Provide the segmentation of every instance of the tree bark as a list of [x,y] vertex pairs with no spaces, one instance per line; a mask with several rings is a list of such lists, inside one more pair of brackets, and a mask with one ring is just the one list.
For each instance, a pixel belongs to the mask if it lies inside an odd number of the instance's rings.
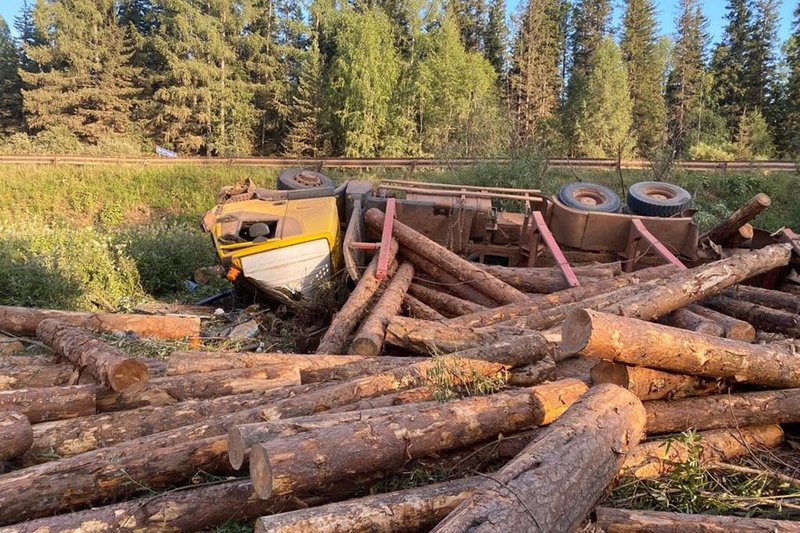
[[195,317],[168,315],[98,314],[6,306],[0,306],[0,330],[24,336],[34,336],[39,323],[48,317],[62,320],[72,325],[103,333],[124,332],[130,331],[141,336],[176,340],[200,335],[200,319]]
[[556,369],[557,379],[564,379],[568,378],[577,379],[588,384],[593,384],[591,376],[591,369],[599,363],[599,359],[592,357],[571,357],[557,361]]
[[514,368],[536,363],[548,357],[556,358],[558,350],[558,345],[539,332],[531,331],[523,335],[518,335],[452,353],[453,356],[464,358],[475,359],[501,364],[509,368]]
[[[504,434],[551,421],[583,392],[583,383],[574,382],[572,394],[563,390],[563,382],[488,396],[470,398],[418,409],[414,413],[394,415],[335,427],[252,445],[250,457],[250,474],[257,494],[263,497],[313,489],[326,483],[375,470],[394,470],[411,458],[422,457],[480,442]],[[545,407],[557,405],[555,413]]]
[[[495,265],[487,265],[479,264],[480,268],[493,276],[523,292],[530,293],[551,293],[571,288],[559,267],[532,268],[518,267],[507,267]],[[620,263],[595,264],[572,267],[581,285],[595,282],[601,279],[609,279],[621,272]]]
[[643,434],[645,413],[640,401],[635,396],[621,388],[608,384],[594,387],[517,456],[489,479],[432,531],[439,533],[471,531],[540,531],[571,531],[582,521],[613,479],[628,450],[639,442]]
[[130,357],[120,350],[101,341],[80,328],[55,319],[44,319],[39,324],[36,330],[37,337],[50,346],[54,353],[67,359],[82,371],[87,371],[100,383],[118,392],[140,389],[148,382],[149,374],[147,366],[139,359]]
[[[446,271],[461,281],[475,284],[475,288],[489,297],[502,304],[527,299],[526,295],[507,284],[488,274],[475,264],[464,259],[399,221],[395,220],[393,226],[393,235],[398,241],[400,245],[424,257],[435,258],[437,263]],[[365,216],[366,224],[376,230],[383,228],[384,218],[384,213],[373,207],[366,212]]]
[[496,326],[492,328],[474,328],[463,326],[454,326],[447,324],[398,316],[394,316],[389,321],[386,328],[386,343],[414,352],[426,354],[433,352],[448,353],[471,348],[484,344],[491,343],[510,336],[524,334],[528,332],[521,328]]
[[100,412],[118,411],[147,406],[165,406],[191,399],[205,399],[242,394],[262,390],[268,390],[301,384],[299,371],[295,365],[287,364],[202,373],[173,376],[153,379],[142,389],[131,393],[120,393],[108,390],[99,390],[97,396],[97,407]]
[[795,355],[766,346],[744,343],[727,339],[711,337],[675,328],[589,310],[576,310],[569,316],[562,329],[562,348],[565,352],[601,358],[631,365],[648,367],[678,373],[725,379],[774,387],[800,387],[800,366]]
[[386,331],[386,327],[390,319],[399,313],[402,307],[402,302],[414,275],[414,269],[411,263],[403,262],[357,332],[349,350],[350,354],[368,356],[377,356],[382,352]]
[[645,320],[654,320],[664,315],[710,296],[714,295],[735,284],[771,270],[787,265],[791,256],[791,250],[789,244],[776,244],[752,252],[748,252],[679,272],[657,284],[650,290],[609,306],[603,309],[608,312]]
[[[341,309],[335,314],[325,334],[319,344],[316,353],[323,354],[336,354],[345,353],[347,339],[364,316],[382,281],[375,277],[376,273],[379,254],[375,254],[356,286]],[[390,262],[396,255],[399,246],[396,241],[392,239],[389,252]]]
[[0,392],[0,411],[16,411],[26,416],[34,424],[41,422],[79,417],[94,414],[96,410],[96,395],[97,385],[76,385],[74,386],[13,390]]
[[716,380],[708,380],[681,374],[669,373],[644,367],[632,366],[605,361],[601,361],[591,369],[591,375],[592,381],[597,384],[604,383],[613,383],[631,391],[642,401],[665,399],[676,399],[720,392],[725,386]]
[[487,308],[476,303],[428,287],[415,282],[409,287],[409,294],[417,298],[421,301],[430,306],[446,317],[449,318],[485,310]]
[[[765,425],[701,432],[697,442],[702,448],[697,459],[702,462],[726,460],[748,454],[755,448],[774,448],[780,446],[783,440],[783,431],[779,425]],[[619,472],[619,477],[634,477],[638,479],[656,478],[669,473],[674,469],[675,464],[684,463],[693,458],[693,453],[688,443],[673,439],[664,439],[642,443],[631,450]]]
[[748,322],[758,329],[764,331],[778,333],[791,337],[800,337],[800,315],[767,307],[760,305],[723,296],[705,299],[704,304],[720,312],[731,315],[738,319]]
[[771,200],[769,196],[763,193],[759,193],[737,210],[719,224],[701,236],[701,240],[709,240],[720,245],[726,244],[729,240],[737,234],[740,227],[753,220],[758,214],[771,205]]
[[510,385],[520,387],[527,387],[539,384],[548,381],[553,381],[557,379],[556,364],[553,358],[548,355],[538,361],[521,366],[510,371],[507,383]]
[[800,389],[775,390],[690,398],[671,401],[655,401],[646,403],[647,417],[647,434],[677,433],[691,429],[703,430],[772,424],[800,422]]
[[608,533],[649,533],[657,531],[663,533],[795,533],[800,532],[800,524],[795,521],[715,515],[617,509],[598,506],[596,510],[596,526],[602,531]]
[[423,357],[403,357],[381,356],[373,358],[366,358],[362,361],[326,368],[312,369],[301,371],[301,381],[304,383],[309,383],[333,381],[345,381],[389,371],[427,359]]
[[743,300],[755,304],[796,314],[800,313],[800,296],[786,292],[742,285],[737,286],[723,291],[722,295],[738,301]]
[[697,314],[718,323],[723,327],[725,338],[751,343],[755,341],[756,335],[755,328],[749,323],[697,304],[692,304],[686,308]]
[[440,289],[445,290],[462,299],[487,308],[497,307],[498,303],[488,296],[477,290],[474,283],[465,283],[436,264],[425,256],[419,254],[412,251],[407,248],[402,248],[399,253],[404,258],[414,264],[415,270],[424,272],[430,279],[422,278],[423,282],[434,284]]
[[0,390],[6,390],[66,386],[74,376],[75,370],[72,364],[57,364],[46,362],[19,362],[14,358],[0,358]]
[[33,433],[30,421],[25,415],[15,411],[0,411],[0,473],[2,473],[2,462],[9,459],[14,458],[26,452],[31,446],[33,442]]
[[719,337],[723,337],[725,333],[724,327],[716,322],[695,313],[687,308],[681,308],[671,313],[664,318],[664,323],[670,326],[678,328],[692,331],[706,335]]
[[259,518],[255,524],[255,533],[305,533],[309,532],[322,533],[348,532],[353,533],[369,533],[377,531],[384,533],[407,533],[430,530],[483,482],[480,478],[471,477],[446,482],[377,495]]
[[405,294],[403,301],[403,307],[408,313],[409,317],[431,321],[443,321],[446,317],[441,314],[433,308],[409,294]]
[[617,277],[612,279],[581,286],[547,295],[533,296],[527,301],[506,305],[473,313],[448,320],[447,324],[478,327],[491,325],[497,323],[529,316],[534,316],[553,308],[589,299],[604,294],[609,294],[616,290],[632,285],[645,283],[665,277],[678,271],[677,267],[673,265],[662,265],[664,266],[650,268]]

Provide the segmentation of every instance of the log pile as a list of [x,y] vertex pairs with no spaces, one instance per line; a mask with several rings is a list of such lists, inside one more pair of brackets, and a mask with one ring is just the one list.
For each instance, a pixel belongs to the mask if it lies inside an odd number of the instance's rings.
[[[679,530],[798,530],[789,522],[756,518],[691,516],[608,508],[602,497],[619,482],[665,476],[687,460],[710,465],[783,444],[783,424],[800,423],[800,360],[789,344],[756,342],[800,337],[800,295],[751,285],[790,264],[790,247],[780,244],[733,254],[683,270],[674,265],[653,266],[623,275],[619,263],[574,265],[580,286],[570,288],[559,269],[485,266],[467,261],[395,220],[386,277],[379,280],[377,253],[326,330],[315,354],[225,351],[175,351],[159,362],[131,356],[99,335],[122,329],[166,337],[197,337],[200,329],[167,316],[161,328],[153,318],[0,308],[0,330],[34,337],[52,350],[53,358],[0,354],[0,493],[0,533],[54,531],[195,531],[211,529],[229,520],[247,521],[260,532],[351,531],[572,531],[593,520],[602,531],[652,531],[663,525]],[[364,496],[375,482],[396,479],[411,464],[434,465],[450,473],[446,481]],[[738,244],[765,200],[759,197],[704,238],[713,246]],[[369,230],[380,232],[385,215],[372,208],[364,216]],[[673,436],[691,430],[702,445],[700,452]]]

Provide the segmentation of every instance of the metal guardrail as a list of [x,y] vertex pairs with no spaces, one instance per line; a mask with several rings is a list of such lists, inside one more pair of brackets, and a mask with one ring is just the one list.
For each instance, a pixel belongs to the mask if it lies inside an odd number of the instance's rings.
[[[217,158],[93,157],[64,155],[8,156],[4,155],[0,157],[0,164],[76,165],[80,166],[101,165],[132,165],[153,166],[176,165],[227,165],[284,168],[290,167],[331,168],[406,168],[412,171],[417,168],[448,168],[468,166],[481,163],[505,163],[510,159],[473,159],[469,158],[449,159],[405,158],[271,158],[265,157]],[[689,170],[721,170],[800,171],[800,165],[793,161],[769,160],[771,161],[676,161],[674,165]],[[646,160],[623,160],[619,162],[615,159],[548,159],[548,166],[559,168],[617,169],[650,169],[650,162]]]

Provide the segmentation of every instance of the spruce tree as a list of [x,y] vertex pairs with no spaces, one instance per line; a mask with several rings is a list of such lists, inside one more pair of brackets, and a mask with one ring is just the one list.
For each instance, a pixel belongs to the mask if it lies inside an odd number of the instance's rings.
[[662,142],[666,131],[666,110],[663,92],[664,60],[658,49],[658,40],[654,6],[651,0],[628,0],[623,20],[623,32],[620,49],[628,71],[628,81],[632,104],[633,130],[639,155],[649,157]]
[[485,27],[487,23],[487,8],[485,0],[447,0],[447,10],[453,18],[460,31],[462,42],[467,51],[480,51],[483,47],[482,38],[485,32]]
[[20,64],[20,58],[9,29],[4,19],[0,16],[0,136],[8,135],[20,131],[23,125],[22,98],[21,91],[22,83],[18,71]]
[[752,47],[753,12],[750,0],[728,0],[726,16],[727,24],[725,28],[722,42],[717,45],[712,56],[711,69],[713,79],[712,96],[719,112],[726,120],[731,130],[736,130],[740,118],[747,110],[747,67],[750,62],[749,53]]
[[125,30],[118,25],[116,8],[114,0],[61,0],[37,3],[33,15],[37,33],[46,36],[46,44],[24,45],[25,53],[42,71],[19,71],[28,89],[23,91],[26,119],[29,127],[38,130],[60,127],[66,128],[86,142],[95,143],[113,136],[128,134],[132,131],[131,109],[137,93],[133,83],[139,71],[130,65],[131,49]]
[[505,19],[506,13],[506,7],[505,0],[492,0],[489,10],[487,23],[483,39],[483,51],[484,55],[494,68],[500,82],[502,84],[506,74],[508,29]]
[[34,5],[27,0],[23,0],[20,14],[15,18],[14,25],[20,45],[20,56],[21,68],[26,71],[31,72],[38,71],[39,68],[35,61],[28,56],[26,49],[46,44],[46,36],[42,33],[34,22],[33,13]]
[[786,62],[788,70],[788,78],[786,84],[784,103],[786,108],[784,131],[781,139],[785,139],[783,147],[790,157],[800,158],[800,3],[795,9],[791,36],[786,46]]
[[299,84],[294,96],[289,118],[289,129],[284,141],[284,154],[293,157],[317,157],[321,155],[323,134],[322,127],[322,82],[322,60],[316,36],[314,35],[308,50],[303,59],[299,77]]
[[765,111],[772,102],[777,80],[775,51],[777,38],[778,10],[778,0],[755,0],[753,20],[746,58],[744,74],[745,80],[745,90],[744,101],[748,109]]

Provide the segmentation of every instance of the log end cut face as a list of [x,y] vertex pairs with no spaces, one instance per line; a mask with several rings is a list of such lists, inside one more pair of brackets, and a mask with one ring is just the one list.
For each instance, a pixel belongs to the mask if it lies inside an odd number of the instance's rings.
[[252,445],[250,452],[250,475],[256,495],[261,499],[268,499],[273,493],[273,474],[268,451],[262,445]]
[[576,309],[569,314],[566,319],[562,328],[562,350],[567,353],[576,354],[585,349],[591,337],[592,329],[592,322],[590,313],[583,309]]
[[228,456],[232,467],[237,470],[241,469],[245,461],[246,447],[242,434],[238,427],[233,427],[228,433]]
[[131,393],[136,392],[144,388],[149,379],[149,374],[148,369],[144,362],[133,358],[125,359],[114,365],[113,370],[109,375],[109,385],[114,391]]

